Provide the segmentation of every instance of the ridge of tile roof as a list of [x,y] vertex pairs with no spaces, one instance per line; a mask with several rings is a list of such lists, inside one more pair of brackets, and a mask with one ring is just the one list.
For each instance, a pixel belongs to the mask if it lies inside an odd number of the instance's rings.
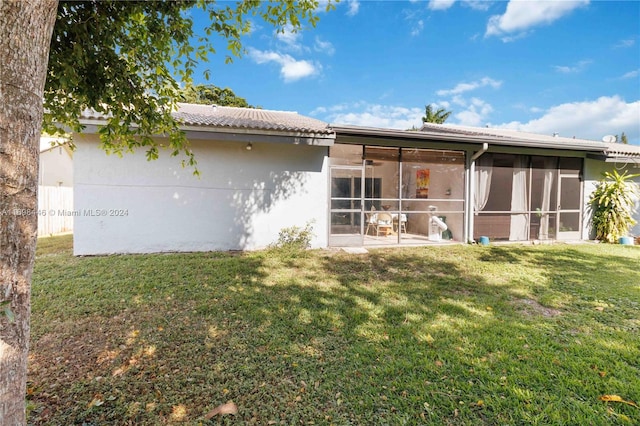
[[220,127],[278,131],[329,134],[333,133],[328,124],[323,121],[301,115],[296,112],[245,108],[212,105],[190,104],[178,103],[178,110],[173,116],[187,125]]
[[424,123],[420,131],[432,131],[456,134],[462,134],[472,136],[483,136],[500,138],[505,140],[512,139],[542,142],[572,142],[570,143],[583,142],[589,144],[598,144],[604,147],[604,143],[599,141],[572,137],[564,137],[557,135],[549,135],[527,132],[511,129],[488,127],[484,128],[463,126],[447,124]]

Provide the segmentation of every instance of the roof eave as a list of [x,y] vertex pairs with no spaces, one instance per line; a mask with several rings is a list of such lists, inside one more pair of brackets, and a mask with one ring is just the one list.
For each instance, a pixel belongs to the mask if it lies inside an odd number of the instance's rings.
[[[179,129],[185,132],[188,139],[232,141],[245,142],[286,143],[301,145],[326,146],[333,146],[335,139],[335,133],[330,131],[326,132],[302,131],[290,131],[269,129],[249,128],[241,128],[208,126],[186,125],[180,125]],[[79,122],[86,127],[82,133],[97,133],[100,126],[106,125],[106,121],[99,119],[83,119]],[[154,135],[157,137],[162,137],[162,135]]]
[[355,136],[366,136],[393,138],[398,138],[416,140],[431,140],[471,144],[481,144],[486,143],[503,146],[534,148],[542,148],[558,150],[570,150],[603,153],[606,148],[605,146],[599,146],[594,142],[590,145],[585,145],[585,141],[572,143],[565,141],[554,143],[513,138],[504,138],[476,135],[455,134],[449,133],[442,133],[431,131],[409,131],[342,125],[330,125],[330,128],[336,132],[339,137],[340,133]]

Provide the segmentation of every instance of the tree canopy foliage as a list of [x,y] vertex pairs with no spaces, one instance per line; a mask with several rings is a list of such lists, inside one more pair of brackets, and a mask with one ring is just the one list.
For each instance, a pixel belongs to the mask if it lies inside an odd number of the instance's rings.
[[425,115],[422,119],[423,123],[428,123],[443,124],[449,117],[452,113],[452,111],[447,111],[443,108],[434,109],[432,105],[425,105]]
[[[251,30],[251,19],[257,16],[280,31],[289,25],[295,32],[307,24],[314,26],[318,18],[315,12],[319,4],[317,0],[296,1],[292,0],[276,1],[247,0],[239,2],[214,2],[203,0],[187,1],[153,1],[135,2],[113,1],[60,1],[50,49],[49,66],[44,96],[45,107],[44,130],[49,134],[61,129],[81,130],[79,119],[83,111],[90,108],[108,118],[108,123],[100,131],[103,147],[107,152],[120,154],[141,147],[145,149],[149,159],[158,158],[159,149],[168,148],[174,157],[182,153],[186,155],[183,164],[195,165],[195,158],[171,113],[179,99],[180,81],[191,85],[196,66],[219,48],[211,41],[215,35],[226,41],[227,61],[243,53],[241,37]],[[210,22],[204,29],[195,29],[191,11],[199,7],[208,17]],[[166,145],[159,145],[149,136],[156,134],[167,135]],[[221,93],[222,97],[232,99],[229,93]]]
[[615,135],[616,139],[616,142],[624,144],[628,144],[628,139],[625,133],[626,132],[622,132],[621,136],[619,138],[618,135]]
[[178,100],[182,102],[200,104],[205,104],[236,107],[255,108],[255,107],[249,104],[246,99],[238,96],[229,88],[223,88],[213,85],[200,85],[188,85],[178,93]]

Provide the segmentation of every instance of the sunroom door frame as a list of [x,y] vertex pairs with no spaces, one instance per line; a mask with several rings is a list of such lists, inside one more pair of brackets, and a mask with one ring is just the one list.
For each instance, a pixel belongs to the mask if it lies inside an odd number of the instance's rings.
[[[582,223],[583,217],[582,212],[583,188],[582,181],[579,174],[575,174],[559,173],[558,181],[557,196],[556,231],[556,239],[560,241],[580,240],[582,235]],[[573,216],[577,215],[578,223],[570,230],[563,230],[562,219],[570,215]],[[563,186],[568,186],[573,184],[574,190],[567,193],[563,196]],[[577,192],[574,185],[577,184]],[[568,199],[570,195],[572,199]]]
[[[329,247],[358,247],[363,246],[364,240],[364,188],[364,165],[344,166],[346,165],[336,165],[330,166],[329,173]],[[334,178],[345,178],[342,176],[336,176],[342,172],[352,172],[351,181],[351,192],[348,197],[342,197],[335,193]],[[340,226],[333,222],[339,217],[347,217],[349,221],[354,222],[356,217],[359,217],[359,227],[350,226],[354,232],[346,233],[339,233],[335,232],[335,226]],[[354,193],[354,190],[359,187],[361,189],[359,194]],[[341,206],[339,207],[335,204],[345,204],[348,203],[348,207]],[[355,186],[354,184],[357,179],[359,185]]]

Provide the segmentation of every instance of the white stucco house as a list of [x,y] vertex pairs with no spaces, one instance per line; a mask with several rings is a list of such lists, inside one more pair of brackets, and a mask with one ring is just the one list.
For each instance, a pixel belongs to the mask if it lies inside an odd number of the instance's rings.
[[99,148],[98,127],[104,122],[100,116],[86,114],[81,121],[87,128],[75,136],[74,171],[74,254],[81,255],[178,251],[246,250],[263,248],[277,240],[281,228],[313,224],[313,247],[426,244],[469,241],[485,236],[495,240],[525,241],[538,240],[581,240],[590,238],[586,202],[601,173],[614,167],[640,173],[640,147],[517,132],[507,130],[426,124],[421,131],[402,131],[387,129],[333,125],[291,112],[200,105],[180,104],[177,115],[196,155],[200,177],[196,177],[175,158],[162,154],[158,160],[148,162],[143,151],[121,157],[107,155]]

